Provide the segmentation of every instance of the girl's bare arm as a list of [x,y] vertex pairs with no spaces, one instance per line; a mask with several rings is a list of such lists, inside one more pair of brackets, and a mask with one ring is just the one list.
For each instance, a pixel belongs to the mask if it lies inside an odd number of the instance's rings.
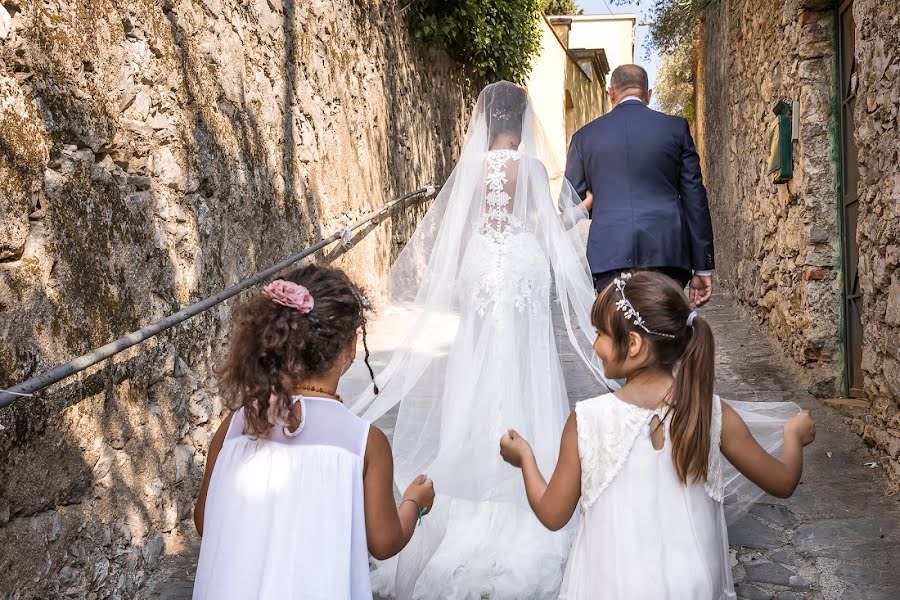
[[501,453],[506,461],[522,469],[529,504],[537,517],[549,530],[559,530],[571,519],[581,494],[581,468],[577,442],[577,429],[574,411],[566,421],[561,438],[559,458],[556,467],[549,483],[545,481],[539,470],[533,453],[525,440],[513,431],[501,442]]
[[207,455],[204,477],[198,497],[195,505],[194,516],[194,521],[196,530],[202,537],[203,533],[203,527],[205,506],[209,485],[217,457],[222,448],[232,417],[233,413],[227,416],[219,426],[210,443]]
[[756,442],[747,426],[738,414],[723,401],[721,448],[724,455],[736,469],[769,494],[781,498],[786,498],[792,495],[801,478],[803,466],[802,448],[813,441],[815,437],[815,425],[807,410],[790,420],[785,426],[783,449],[778,459],[769,454]]
[[[389,443],[383,432],[373,425],[369,430],[369,435],[366,450],[364,478],[364,504],[366,531],[369,551],[375,559],[383,560],[394,556],[404,548],[411,538],[418,518],[417,505],[412,502],[403,502],[399,508],[395,504],[393,493],[393,459]],[[427,491],[419,488],[430,488],[433,501],[433,489],[422,475],[413,482],[404,497],[411,497],[422,505],[430,506],[431,502],[427,497]]]

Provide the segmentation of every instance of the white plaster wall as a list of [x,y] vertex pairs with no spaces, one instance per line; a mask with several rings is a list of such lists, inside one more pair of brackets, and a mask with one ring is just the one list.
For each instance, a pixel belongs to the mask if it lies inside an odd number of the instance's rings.
[[569,49],[601,49],[605,50],[611,73],[618,65],[634,63],[634,31],[636,19],[635,15],[622,15],[611,16],[595,15],[573,16],[569,38]]

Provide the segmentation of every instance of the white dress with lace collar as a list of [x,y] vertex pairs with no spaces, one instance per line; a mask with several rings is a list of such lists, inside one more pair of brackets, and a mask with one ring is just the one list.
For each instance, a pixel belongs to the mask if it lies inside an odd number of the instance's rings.
[[668,418],[664,422],[664,445],[659,451],[653,447],[649,433],[654,416],[664,417],[664,410],[649,410],[624,402],[612,393],[581,402],[575,407],[582,475],[581,519],[567,567],[560,597],[569,600],[722,600],[735,598],[728,556],[727,532],[723,510],[723,459],[719,446],[721,431],[721,402],[714,397],[708,482],[685,485],[679,481],[672,459]]

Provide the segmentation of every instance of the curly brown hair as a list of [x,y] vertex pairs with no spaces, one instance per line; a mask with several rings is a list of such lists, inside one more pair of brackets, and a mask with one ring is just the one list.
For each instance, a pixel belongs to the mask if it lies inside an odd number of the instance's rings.
[[366,313],[368,306],[361,291],[342,270],[309,264],[297,269],[281,278],[307,288],[315,301],[314,309],[307,313],[276,303],[261,293],[234,310],[235,329],[225,361],[217,371],[225,404],[233,410],[244,407],[245,433],[258,436],[267,434],[273,425],[268,418],[269,410],[284,418],[289,414],[293,386],[304,379],[327,373],[355,338],[358,330],[362,327],[366,366],[374,380],[374,374],[369,363],[369,352],[366,342]]

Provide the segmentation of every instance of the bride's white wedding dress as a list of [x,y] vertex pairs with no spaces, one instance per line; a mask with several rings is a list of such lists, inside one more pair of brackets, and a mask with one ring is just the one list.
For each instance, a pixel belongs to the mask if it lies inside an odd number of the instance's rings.
[[[436,513],[427,518],[420,534],[432,543],[408,549],[397,563],[378,566],[375,578],[376,589],[393,592],[396,564],[400,582],[410,578],[403,567],[425,563],[415,582],[407,583],[412,598],[550,598],[557,592],[571,539],[569,530],[556,533],[546,530],[521,501],[525,498],[519,474],[499,459],[498,441],[511,426],[530,439],[544,472],[553,469],[562,428],[569,409],[561,365],[553,337],[550,307],[551,268],[537,235],[535,224],[521,220],[509,211],[519,170],[535,159],[506,148],[487,152],[486,210],[462,257],[458,279],[459,328],[448,355],[445,386],[439,403],[418,409],[400,404],[404,423],[440,423],[431,432],[427,426],[419,432],[427,439],[436,434],[441,439],[432,461],[415,460],[403,470],[426,471],[437,483]],[[402,436],[396,437],[395,450],[402,457],[420,452],[420,443],[406,449]]]
[[[528,505],[519,471],[504,463],[499,456],[499,438],[513,427],[531,443],[541,472],[549,478],[556,463],[560,436],[570,409],[560,356],[568,353],[567,370],[582,370],[596,379],[596,396],[619,387],[605,378],[592,346],[595,334],[589,317],[595,294],[585,255],[585,214],[576,193],[553,162],[523,88],[504,81],[487,86],[481,93],[456,167],[392,267],[389,278],[389,299],[380,306],[381,319],[391,321],[390,358],[375,377],[381,392],[375,394],[366,370],[357,364],[341,381],[340,393],[351,401],[350,409],[373,423],[398,405],[392,439],[396,485],[401,492],[421,472],[432,477],[437,495],[434,508],[423,520],[408,546],[394,559],[373,564],[373,590],[381,595],[402,599],[542,600],[558,596],[577,518],[560,532],[550,532],[537,521]],[[769,404],[741,412],[760,442],[773,453],[781,444],[781,425],[797,406]],[[759,495],[759,489],[726,468],[726,517],[730,519]],[[771,406],[788,413],[771,417]]]
[[391,271],[391,307],[407,311],[393,356],[376,378],[382,392],[354,394],[352,375],[341,391],[357,400],[351,408],[372,421],[400,403],[392,441],[399,490],[424,471],[434,480],[438,499],[407,548],[395,559],[377,564],[372,572],[375,592],[399,598],[542,599],[556,596],[573,534],[571,528],[552,533],[539,523],[528,506],[520,474],[499,458],[499,437],[513,427],[530,441],[542,471],[549,474],[555,465],[562,428],[570,410],[554,326],[554,315],[564,331],[565,351],[581,357],[580,367],[596,376],[598,395],[609,388],[591,348],[593,336],[589,313],[594,294],[580,235],[571,225],[579,219],[574,190],[559,178],[554,186],[548,173],[544,141],[522,88],[503,82],[486,87],[479,98],[459,163]]

